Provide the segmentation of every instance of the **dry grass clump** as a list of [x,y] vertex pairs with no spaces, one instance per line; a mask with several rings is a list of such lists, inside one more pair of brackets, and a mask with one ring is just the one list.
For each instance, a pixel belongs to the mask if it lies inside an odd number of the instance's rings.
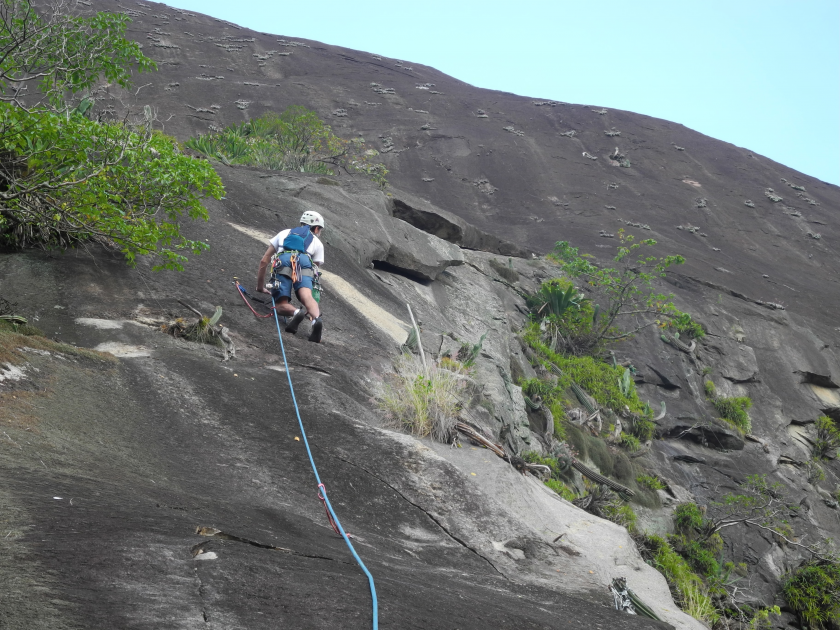
[[389,425],[404,430],[418,437],[430,436],[437,441],[448,442],[452,440],[455,425],[460,407],[459,394],[464,389],[466,381],[461,376],[461,371],[453,369],[452,361],[446,365],[431,364],[427,369],[419,357],[411,354],[403,354],[394,363],[395,371],[388,376],[382,386],[378,396],[380,408],[385,412]]
[[197,320],[190,322],[183,318],[178,318],[169,324],[162,326],[162,330],[176,338],[182,338],[192,342],[223,346],[224,344],[220,336],[221,331],[213,327],[210,323],[210,318],[200,316]]

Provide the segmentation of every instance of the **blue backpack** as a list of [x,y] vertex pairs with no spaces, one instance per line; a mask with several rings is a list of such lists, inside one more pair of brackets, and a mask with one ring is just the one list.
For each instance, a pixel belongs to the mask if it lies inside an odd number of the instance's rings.
[[307,249],[313,241],[314,237],[308,225],[303,225],[299,227],[291,229],[289,233],[284,240],[282,244],[283,250],[287,252],[295,251],[302,253],[306,253]]

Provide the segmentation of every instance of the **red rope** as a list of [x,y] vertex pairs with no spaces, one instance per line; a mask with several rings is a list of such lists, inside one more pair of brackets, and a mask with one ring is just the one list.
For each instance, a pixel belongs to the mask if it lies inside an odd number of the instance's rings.
[[265,315],[261,315],[257,313],[251,305],[246,298],[244,293],[244,289],[237,280],[235,283],[236,287],[240,295],[245,303],[254,315],[259,318],[267,318],[273,315],[270,313]]
[[[330,524],[336,534],[340,536],[341,534],[329,510],[325,499],[321,492],[321,487],[326,491],[324,484],[323,483],[318,485],[319,490],[318,493],[318,497],[322,502],[324,506],[327,517]],[[345,532],[348,537],[352,537],[349,533]]]

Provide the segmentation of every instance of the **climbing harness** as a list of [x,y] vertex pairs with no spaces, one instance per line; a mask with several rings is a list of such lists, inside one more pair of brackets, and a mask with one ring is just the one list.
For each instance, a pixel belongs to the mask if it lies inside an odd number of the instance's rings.
[[[300,281],[302,277],[312,277],[314,284],[318,276],[314,268],[303,268],[300,263],[300,256],[306,256],[311,258],[309,254],[297,252],[279,252],[272,257],[270,272],[269,285],[273,288],[279,288],[280,286],[277,276],[282,275],[290,278],[294,284]],[[288,266],[281,261],[281,256],[290,253],[290,262]]]
[[276,304],[272,297],[272,303],[283,360],[290,391],[301,433],[302,439],[306,449],[314,475],[318,484],[318,496],[324,505],[330,523],[335,532],[342,536],[352,555],[368,579],[372,600],[372,606],[373,630],[378,630],[378,604],[373,577],[355,550],[347,534],[343,528],[329,500],[325,486],[321,480],[311,451],[295,395],[280,328],[280,324],[276,309]]

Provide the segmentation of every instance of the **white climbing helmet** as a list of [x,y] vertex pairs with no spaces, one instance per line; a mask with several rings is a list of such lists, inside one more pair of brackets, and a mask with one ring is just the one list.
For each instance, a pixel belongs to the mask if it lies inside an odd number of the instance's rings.
[[317,212],[313,211],[307,211],[303,213],[300,219],[300,223],[309,225],[312,227],[317,226],[324,227],[324,220],[321,214]]

